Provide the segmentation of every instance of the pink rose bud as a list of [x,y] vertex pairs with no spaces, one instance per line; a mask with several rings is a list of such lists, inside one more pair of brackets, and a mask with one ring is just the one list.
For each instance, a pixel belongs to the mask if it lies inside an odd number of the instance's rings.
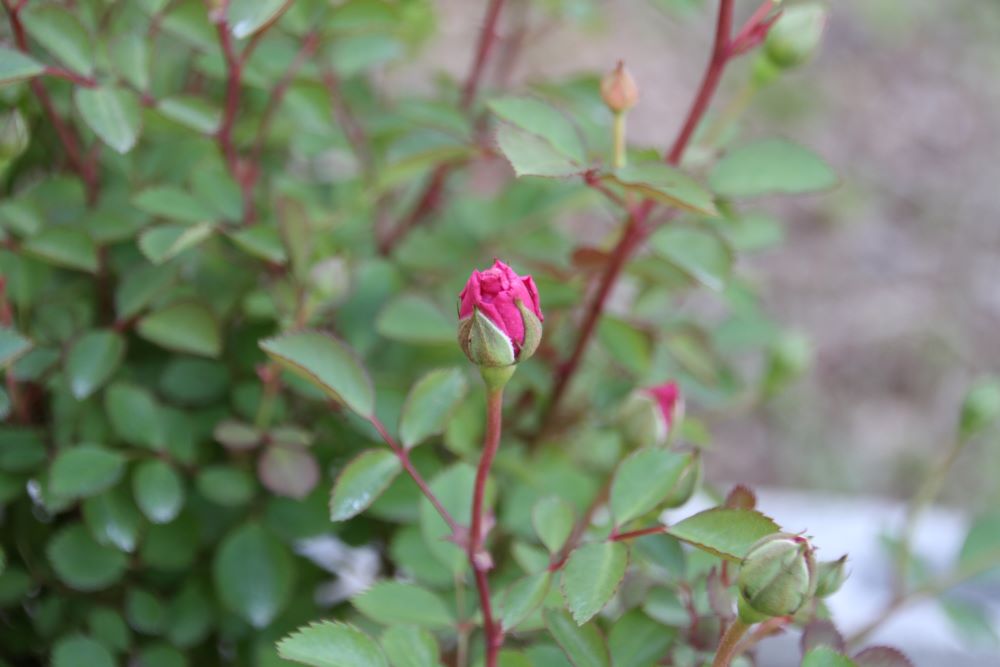
[[673,428],[683,418],[684,402],[677,384],[672,381],[661,385],[634,391],[624,403],[619,418],[622,432],[628,442],[636,447],[662,446],[666,444]]
[[627,111],[636,105],[639,99],[639,89],[634,79],[622,61],[619,61],[615,69],[603,77],[600,88],[602,99],[611,111],[618,113]]
[[520,276],[500,260],[495,260],[494,265],[485,271],[474,271],[460,295],[459,314],[459,343],[470,360],[479,366],[494,367],[510,366],[533,355],[541,340],[543,318],[537,289],[531,276]]

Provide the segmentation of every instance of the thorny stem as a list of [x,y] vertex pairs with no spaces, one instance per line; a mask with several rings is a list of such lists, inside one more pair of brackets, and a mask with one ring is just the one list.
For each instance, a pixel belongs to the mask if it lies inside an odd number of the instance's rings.
[[741,639],[750,627],[737,618],[736,618],[727,629],[720,642],[712,667],[729,667],[731,660],[735,657],[737,648]]
[[[97,199],[99,184],[99,177],[96,162],[93,158],[85,155],[77,136],[57,111],[44,85],[37,79],[32,79],[27,83],[37,98],[65,149],[73,168],[78,172],[85,185],[88,203],[94,204]],[[27,54],[28,50],[27,36],[20,18],[20,12],[26,4],[25,0],[20,0],[13,4],[8,0],[3,1],[8,12],[9,20],[18,50]]]
[[[543,435],[547,432],[595,330],[595,326],[603,313],[608,297],[616,283],[624,266],[649,232],[646,222],[656,205],[652,200],[647,199],[636,212],[629,214],[622,233],[598,281],[597,287],[585,313],[576,342],[568,358],[557,367],[550,399],[543,412],[539,434]],[[713,51],[698,91],[684,123],[665,159],[671,165],[679,164],[696,128],[704,116],[721,80],[722,75],[729,60],[733,17],[733,0],[720,0]]]
[[499,649],[503,641],[502,630],[493,616],[487,573],[492,566],[490,555],[483,547],[484,498],[489,472],[499,447],[502,424],[503,386],[487,388],[487,407],[486,430],[484,444],[476,474],[472,503],[471,524],[469,533],[467,554],[474,573],[482,611],[486,656],[486,667],[495,667]]
[[[384,255],[389,255],[395,247],[409,231],[437,209],[441,199],[447,177],[454,166],[452,163],[445,163],[435,169],[411,210],[379,244],[379,250]],[[497,40],[497,28],[505,0],[489,0],[482,29],[479,36],[473,61],[463,86],[460,105],[461,110],[468,112],[474,103],[486,66]]]
[[404,469],[417,485],[420,490],[440,515],[452,532],[453,536],[458,536],[460,532],[460,526],[451,515],[443,506],[422,476],[412,463],[407,450],[397,443],[377,417],[371,416],[369,421],[400,461]]

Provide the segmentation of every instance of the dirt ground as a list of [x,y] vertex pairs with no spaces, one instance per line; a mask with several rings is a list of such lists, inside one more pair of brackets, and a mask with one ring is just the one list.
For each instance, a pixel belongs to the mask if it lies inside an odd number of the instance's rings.
[[[831,194],[766,206],[786,221],[787,244],[750,260],[742,269],[766,287],[768,308],[779,321],[808,333],[815,347],[816,366],[798,389],[765,411],[713,424],[718,451],[709,467],[713,477],[761,483],[902,494],[912,488],[915,475],[949,439],[964,386],[979,373],[1000,371],[1000,224],[1000,78],[1000,4],[978,0],[835,0],[824,51],[805,69],[770,89],[753,104],[746,119],[748,137],[779,133],[816,148],[838,169],[844,183]],[[693,93],[709,50],[714,10],[707,6],[678,16],[638,0],[596,3],[605,20],[558,24],[530,43],[511,78],[514,88],[536,78],[607,69],[618,58],[625,59],[643,88],[643,99],[630,118],[632,136],[640,142],[665,146],[676,131]],[[442,0],[441,39],[432,46],[423,63],[462,76],[484,3]],[[996,484],[987,471],[1000,469],[1000,446],[980,442],[961,467],[962,495],[980,505]],[[725,83],[723,98],[741,78],[735,71]],[[736,10],[747,15],[757,2],[740,0]],[[697,0],[661,0],[696,7]]]

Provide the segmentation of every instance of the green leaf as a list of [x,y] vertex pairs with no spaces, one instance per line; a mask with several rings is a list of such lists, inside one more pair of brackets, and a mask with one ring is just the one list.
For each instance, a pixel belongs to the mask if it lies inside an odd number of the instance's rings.
[[624,575],[628,562],[628,548],[620,542],[602,542],[585,545],[573,551],[564,567],[561,583],[561,587],[564,598],[577,624],[582,626],[603,608],[615,593]]
[[404,404],[399,425],[400,440],[403,446],[408,449],[418,445],[429,437],[442,433],[451,417],[464,398],[467,390],[467,382],[464,374],[459,368],[446,368],[434,370],[423,376],[411,389]]
[[351,602],[361,613],[378,622],[387,625],[414,625],[430,628],[441,629],[453,627],[455,621],[444,602],[432,592],[417,585],[395,581],[380,581],[360,595],[353,598]]
[[552,554],[556,553],[563,547],[573,530],[575,519],[573,504],[557,496],[549,496],[539,500],[532,509],[532,524],[536,533],[541,541]]
[[300,499],[305,498],[315,487],[319,481],[320,475],[319,466],[314,456],[303,448],[298,446],[269,446],[258,460],[258,476],[265,487],[276,495]]
[[249,228],[244,228],[228,233],[227,236],[243,251],[255,257],[274,264],[285,264],[288,258],[279,233],[273,228],[257,225]]
[[958,569],[962,571],[977,572],[985,569],[1000,568],[1000,511],[994,510],[975,519],[972,524],[962,546],[958,559]]
[[227,507],[238,507],[246,504],[252,499],[256,490],[256,486],[251,476],[243,470],[224,464],[205,467],[200,471],[195,481],[196,487],[201,495],[214,503]]
[[114,373],[120,364],[125,352],[125,339],[115,331],[106,330],[88,332],[76,341],[69,350],[65,366],[71,392],[77,400],[83,400],[100,388]]
[[112,546],[126,553],[133,553],[138,543],[139,533],[142,526],[142,517],[127,492],[119,487],[87,499],[83,505],[83,514],[86,525],[98,543],[107,546]]
[[625,614],[616,621],[609,634],[608,643],[614,667],[648,667],[655,664],[666,652],[672,642],[674,633],[668,628],[653,620],[638,610],[634,610]]
[[598,338],[615,360],[635,375],[640,375],[646,372],[649,368],[652,355],[652,348],[649,336],[634,326],[623,320],[605,315],[600,321],[598,328]]
[[68,498],[82,498],[92,496],[114,485],[121,477],[125,460],[121,453],[95,445],[86,444],[61,450],[53,462],[50,471],[49,479],[50,491],[55,495]]
[[669,534],[698,548],[720,557],[739,562],[744,558],[750,546],[765,536],[780,531],[779,526],[770,518],[754,510],[740,509],[713,508],[691,516],[668,528]]
[[140,105],[134,94],[126,90],[102,87],[95,88],[77,87],[74,93],[76,108],[87,125],[104,143],[119,153],[127,153],[133,148],[139,136],[142,121]]
[[46,229],[36,236],[30,238],[22,247],[25,252],[53,265],[93,273],[97,272],[99,265],[97,249],[92,239],[80,227],[54,226]]
[[391,300],[379,313],[375,322],[376,331],[381,335],[392,340],[415,344],[434,344],[447,343],[454,344],[457,336],[457,323],[443,314],[435,303],[423,296],[408,294],[403,294]]
[[622,526],[654,509],[667,498],[691,462],[689,455],[658,448],[636,450],[621,462],[614,476],[610,493],[610,506],[617,526]]
[[833,649],[825,646],[821,646],[809,651],[802,659],[801,667],[856,667],[856,663],[846,656],[839,654]]
[[136,662],[143,667],[188,667],[187,659],[183,653],[176,648],[165,643],[157,643],[143,647],[139,653]]
[[234,37],[241,39],[248,37],[278,18],[281,14],[291,3],[287,0],[234,0],[229,4],[227,17],[229,26]]
[[302,627],[277,643],[278,654],[284,659],[316,667],[387,667],[386,659],[378,645],[364,633],[353,626],[338,622],[325,621]]
[[366,371],[350,349],[340,341],[324,333],[312,331],[304,331],[283,335],[260,342],[260,347],[278,362],[314,383],[332,397],[364,417],[369,417],[374,413],[375,399],[374,388]]
[[173,267],[144,265],[139,268],[125,275],[117,287],[115,295],[115,311],[119,320],[128,319],[137,314],[154,301],[155,298],[163,293],[173,280],[175,271]]
[[552,575],[548,570],[529,575],[514,582],[503,594],[499,608],[499,614],[502,626],[505,631],[512,630],[541,605],[549,591]]
[[104,394],[106,411],[116,434],[130,444],[137,444],[155,450],[161,450],[165,445],[165,429],[161,419],[160,407],[151,393],[143,388],[123,382],[116,382],[107,388]]
[[733,150],[717,163],[709,178],[709,185],[721,195],[728,197],[749,197],[775,193],[796,194],[826,190],[836,185],[838,181],[836,174],[828,164],[809,150],[783,139],[774,138],[756,141]]
[[250,522],[239,526],[225,538],[216,552],[213,567],[215,584],[222,602],[230,610],[258,629],[266,627],[282,610],[290,599],[294,583],[295,563],[287,548],[258,523]]
[[546,140],[555,149],[573,161],[581,164],[586,162],[586,153],[578,133],[566,116],[556,109],[537,99],[528,97],[505,97],[490,101],[489,106],[493,113],[503,120],[527,132],[532,133]]
[[154,594],[131,586],[125,593],[125,615],[131,627],[144,634],[155,635],[159,634],[163,631],[166,620],[166,610],[162,602]]
[[138,323],[136,329],[138,334],[149,341],[171,350],[216,358],[221,352],[222,341],[218,323],[208,307],[198,302],[181,300],[143,317]]
[[330,51],[330,60],[336,70],[342,77],[347,78],[355,75],[368,68],[390,61],[404,53],[404,46],[395,38],[390,35],[373,33],[369,34],[344,35],[340,38],[332,41]]
[[111,654],[101,643],[94,639],[80,635],[72,635],[58,640],[52,649],[52,667],[115,667],[115,662]]
[[717,216],[718,212],[711,193],[695,180],[682,171],[661,162],[630,165],[603,176],[625,189],[669,206],[708,216]]
[[221,123],[222,113],[220,108],[197,96],[191,95],[178,95],[160,100],[157,105],[157,110],[165,117],[187,128],[206,135],[212,135],[216,133]]
[[586,167],[580,162],[575,161],[558,150],[548,141],[535,134],[527,132],[512,125],[504,124],[497,131],[498,146],[511,165],[517,176],[565,177],[577,175],[585,171]]
[[164,224],[153,227],[142,232],[138,239],[138,245],[143,254],[155,265],[163,264],[188,249],[196,246],[206,239],[210,237],[215,230],[215,224],[208,222],[193,225],[173,224]]
[[0,369],[4,369],[30,350],[33,346],[32,342],[18,333],[14,328],[4,327],[0,327]]
[[130,632],[121,615],[115,610],[109,607],[93,607],[88,616],[88,627],[91,634],[105,646],[117,652],[126,652],[131,640]]
[[132,198],[132,203],[139,209],[152,215],[188,223],[200,223],[214,220],[217,216],[215,210],[192,195],[176,186],[162,185],[146,188]]
[[125,555],[115,549],[98,544],[91,536],[82,524],[74,523],[57,532],[47,545],[46,554],[59,579],[75,590],[89,592],[104,589],[116,583],[126,571],[127,559]]
[[435,636],[425,629],[412,626],[394,626],[387,629],[381,636],[380,643],[392,667],[439,667],[439,650]]
[[149,56],[150,46],[145,34],[138,32],[123,34],[111,43],[109,49],[109,54],[112,64],[125,80],[133,86],[137,91],[146,91],[150,88],[149,65]]
[[734,259],[733,251],[721,237],[704,229],[673,225],[664,227],[653,235],[649,242],[656,253],[687,275],[712,290],[721,291],[726,287],[731,276]]
[[565,611],[549,610],[544,613],[545,624],[550,633],[574,667],[611,667],[610,659],[605,641],[595,623],[578,626]]
[[0,86],[22,80],[31,78],[44,72],[45,66],[19,51],[0,46]]
[[183,482],[179,475],[166,461],[151,459],[142,463],[136,468],[132,478],[133,493],[139,508],[151,522],[161,524],[171,522],[176,518],[184,504],[185,494]]
[[53,4],[30,4],[22,14],[23,24],[30,36],[36,40],[48,51],[68,67],[82,74],[89,76],[93,73],[95,49],[92,40],[83,25],[73,12]]

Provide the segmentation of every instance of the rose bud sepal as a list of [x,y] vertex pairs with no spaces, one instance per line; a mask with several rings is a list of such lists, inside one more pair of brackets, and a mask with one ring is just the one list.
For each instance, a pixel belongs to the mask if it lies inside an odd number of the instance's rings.
[[694,495],[700,487],[703,475],[703,467],[700,453],[696,451],[690,454],[692,458],[662,504],[668,508],[678,508],[687,503]]
[[760,540],[749,549],[742,563],[737,582],[741,603],[742,618],[756,614],[768,617],[791,616],[801,608],[814,596],[817,582],[815,558],[812,547],[806,538],[796,535],[776,533]]
[[543,332],[543,326],[541,321],[535,313],[520,300],[516,300],[516,305],[523,318],[524,326],[524,339],[519,353],[517,356],[517,362],[523,361],[534,355],[540,344]]
[[817,581],[815,595],[821,598],[827,597],[837,592],[841,587],[847,578],[846,564],[847,560],[847,554],[838,559],[833,561],[825,561],[817,563]]
[[471,316],[459,322],[458,341],[466,356],[475,364],[479,366],[496,367],[512,366],[516,360],[513,343],[507,335],[476,308]]

